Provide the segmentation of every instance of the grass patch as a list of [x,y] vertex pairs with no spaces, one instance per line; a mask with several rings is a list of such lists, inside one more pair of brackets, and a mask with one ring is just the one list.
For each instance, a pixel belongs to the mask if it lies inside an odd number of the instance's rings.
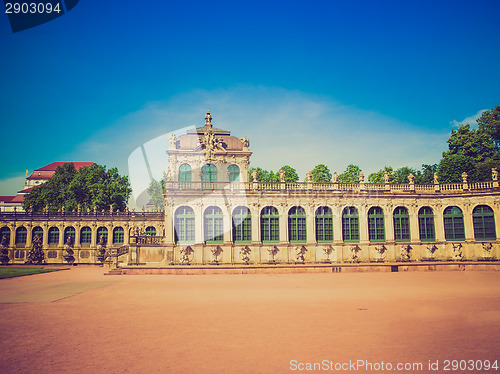
[[6,267],[4,268],[0,268],[0,279],[16,277],[36,274],[52,272],[62,270],[64,269],[50,269],[39,267]]

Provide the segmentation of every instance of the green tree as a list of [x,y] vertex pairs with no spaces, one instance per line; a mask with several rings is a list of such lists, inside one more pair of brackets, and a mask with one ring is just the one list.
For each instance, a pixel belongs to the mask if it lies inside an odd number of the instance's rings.
[[320,164],[315,166],[313,170],[311,171],[312,177],[312,181],[316,183],[326,183],[331,182],[332,178],[332,175],[330,171],[327,166],[323,164]]
[[164,171],[163,177],[159,182],[153,178],[147,190],[147,191],[151,198],[151,200],[156,210],[163,211],[165,207],[165,203],[163,195],[165,193],[165,189],[166,175]]
[[500,160],[489,159],[481,163],[476,164],[476,177],[477,181],[488,181],[492,180],[492,168],[496,168],[499,172],[500,170]]
[[131,191],[128,177],[119,175],[117,169],[113,168],[106,170],[105,166],[95,164],[75,170],[74,164],[68,163],[57,168],[55,174],[45,183],[32,189],[33,190],[24,197],[23,208],[27,211],[31,205],[34,211],[42,211],[47,205],[50,211],[54,212],[63,208],[67,211],[77,210],[79,205],[82,210],[98,208],[98,210],[109,209],[110,204],[115,209],[124,210]]
[[[295,169],[287,165],[284,166],[279,169],[285,171],[285,179],[284,177],[285,182],[289,183],[293,183],[298,181],[299,179],[299,177]],[[279,171],[278,174],[278,179],[280,178]]]
[[252,183],[253,181],[253,170],[257,170],[258,174],[257,178],[257,182],[279,182],[279,173],[276,173],[276,174],[271,171],[263,170],[262,168],[258,167],[251,167],[249,171],[250,176],[249,179]]
[[389,182],[393,182],[394,178],[392,174],[393,170],[393,168],[389,166],[385,166],[384,169],[380,169],[379,171],[372,173],[369,175],[368,180],[370,183],[385,183],[385,171],[389,172],[390,177],[389,178]]
[[349,164],[344,172],[339,175],[338,178],[339,183],[359,183],[359,173],[363,170],[358,166],[353,164]]
[[443,152],[443,158],[449,155],[460,154],[472,158],[474,162],[479,163],[491,158],[496,158],[497,154],[494,140],[490,132],[486,127],[482,126],[475,129],[470,129],[470,124],[460,126],[457,130],[452,130],[450,138],[447,141],[450,150]]
[[461,154],[452,154],[443,157],[439,164],[437,171],[440,183],[458,183],[462,182],[462,173],[466,172],[470,178],[467,180],[471,181],[476,180],[476,172],[474,159],[472,157]]
[[404,166],[394,171],[393,175],[393,179],[395,183],[409,183],[409,181],[408,177],[411,172],[414,176],[418,173],[417,172],[414,168],[407,167],[409,166]]
[[494,140],[496,144],[496,150],[498,151],[500,143],[500,105],[496,105],[493,109],[483,112],[481,117],[477,121],[478,125],[478,129],[480,129],[490,134]]
[[429,165],[425,164],[422,164],[422,169],[415,174],[415,183],[420,184],[433,184],[434,182],[434,173],[437,172],[438,166],[438,164]]

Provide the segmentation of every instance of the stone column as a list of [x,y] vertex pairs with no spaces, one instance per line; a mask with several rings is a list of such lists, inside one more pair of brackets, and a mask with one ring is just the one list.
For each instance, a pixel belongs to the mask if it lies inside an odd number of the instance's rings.
[[288,210],[286,206],[283,206],[278,209],[279,215],[279,230],[280,236],[279,240],[280,244],[288,243],[289,242],[288,233]]
[[252,244],[255,244],[260,243],[261,239],[260,232],[260,206],[259,204],[255,204],[250,207],[251,213],[252,238]]
[[495,226],[497,240],[500,240],[500,205],[499,203],[498,203],[491,204],[491,205],[494,212]]
[[111,224],[104,226],[106,227],[108,231],[107,242],[107,247],[110,248],[113,246],[113,225]]
[[342,207],[334,205],[329,207],[332,209],[333,220],[332,218],[333,234],[334,242],[333,244],[336,249],[337,262],[343,262],[343,256],[342,233]]
[[394,225],[393,214],[393,210],[392,206],[385,206],[387,207],[383,207],[384,215],[384,223],[386,242],[391,243],[395,242]]
[[418,207],[414,206],[413,206],[409,208],[409,214],[410,236],[410,240],[413,242],[420,242],[419,224],[418,219]]
[[232,214],[230,205],[228,204],[222,208],[223,216],[223,230],[224,228],[223,240],[224,244],[228,244],[230,245],[232,241]]
[[306,214],[306,222],[307,234],[306,232],[307,238],[307,244],[315,244],[316,242],[316,237],[315,232],[316,234],[315,221],[315,211],[316,207],[310,205],[307,207]]
[[26,241],[25,248],[27,248],[31,247],[32,243],[32,225],[27,225],[23,226],[26,227],[27,231],[27,236]]
[[368,208],[366,206],[362,206],[358,208],[359,221],[359,225],[360,243],[365,243],[369,242],[368,218],[367,213]]
[[9,227],[11,232],[10,238],[10,242],[9,246],[12,248],[16,247],[15,246],[15,242],[16,230],[17,228],[15,224],[11,224]]
[[81,227],[80,225],[76,225],[74,226],[75,230],[75,248],[79,247],[81,246],[80,242],[81,234]]
[[194,207],[195,219],[195,243],[202,243],[204,242],[203,231],[203,214],[204,208],[202,204],[199,204]]
[[464,223],[465,237],[465,241],[469,242],[470,241],[474,241],[473,217],[472,214],[472,206],[468,204],[467,205],[463,205],[461,208],[463,213]]
[[58,226],[59,232],[59,241],[58,246],[59,248],[63,248],[65,240],[64,236],[64,232],[65,228],[63,224],[61,224]]
[[90,248],[96,248],[97,240],[97,227],[96,223],[94,223],[90,225],[91,231],[92,231]]
[[444,223],[443,212],[444,211],[442,207],[430,206],[433,210],[434,214],[435,232],[436,240],[437,242],[441,242],[445,241]]

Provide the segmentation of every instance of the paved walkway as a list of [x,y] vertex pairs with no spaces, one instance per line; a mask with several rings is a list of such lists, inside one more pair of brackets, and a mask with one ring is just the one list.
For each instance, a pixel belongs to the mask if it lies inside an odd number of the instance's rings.
[[104,276],[103,268],[78,266],[66,271],[0,280],[0,372],[5,373],[276,373],[305,372],[308,364],[332,365],[331,373],[364,372],[390,373],[397,370],[335,370],[335,365],[352,362],[376,365],[422,364],[400,373],[429,373],[429,361],[439,364],[439,372],[444,372],[445,360],[500,360],[500,272],[430,272],[406,273],[213,275],[199,276]]

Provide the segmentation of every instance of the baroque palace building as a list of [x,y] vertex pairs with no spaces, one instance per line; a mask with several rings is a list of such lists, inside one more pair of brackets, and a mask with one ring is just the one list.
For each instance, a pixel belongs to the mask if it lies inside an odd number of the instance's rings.
[[336,173],[332,183],[313,183],[309,172],[306,183],[287,183],[281,174],[281,183],[256,183],[257,175],[249,179],[250,150],[248,139],[231,136],[230,132],[213,127],[211,115],[207,113],[204,126],[191,130],[180,136],[170,135],[166,151],[169,157],[165,195],[165,212],[105,211],[48,213],[18,212],[0,212],[0,227],[1,247],[12,263],[24,263],[35,238],[42,244],[46,263],[100,263],[113,253],[121,264],[156,266],[191,264],[291,264],[322,263],[417,261],[460,261],[497,260],[500,229],[500,191],[497,171],[493,168],[491,181],[469,183],[465,174],[462,183],[440,184],[436,177],[432,185],[414,185],[411,174],[408,184],[383,183],[379,184],[365,183],[362,173],[358,183],[343,184],[337,182]]

